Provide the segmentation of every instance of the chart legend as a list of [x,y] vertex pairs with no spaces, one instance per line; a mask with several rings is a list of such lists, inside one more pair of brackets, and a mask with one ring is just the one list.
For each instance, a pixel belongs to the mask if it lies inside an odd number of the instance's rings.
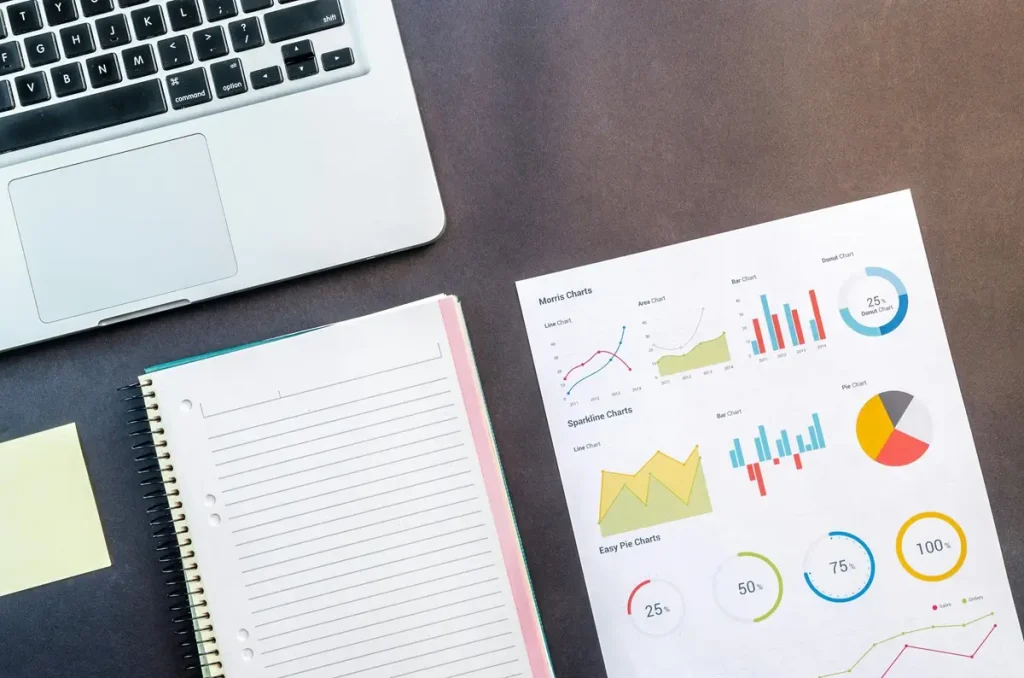
[[733,439],[733,448],[729,450],[731,464],[734,469],[746,468],[749,481],[756,482],[760,496],[767,495],[761,463],[770,463],[774,466],[780,466],[783,460],[791,460],[793,469],[799,471],[803,469],[803,461],[802,454],[825,449],[825,439],[818,412],[811,415],[811,422],[806,431],[795,435],[791,440],[789,430],[783,429],[774,441],[774,446],[770,445],[766,427],[762,425],[758,426],[758,435],[752,439],[757,456],[757,461],[748,461],[744,453],[743,445],[738,437]]
[[770,351],[774,352],[786,349],[787,344],[793,348],[804,345],[810,340],[814,342],[825,341],[826,331],[822,318],[815,290],[808,290],[809,305],[811,312],[807,322],[806,333],[799,310],[793,308],[787,303],[783,304],[781,321],[778,313],[772,311],[767,295],[760,295],[761,310],[763,314],[762,319],[754,318],[752,322],[755,337],[750,343],[753,355],[758,356],[763,355]]

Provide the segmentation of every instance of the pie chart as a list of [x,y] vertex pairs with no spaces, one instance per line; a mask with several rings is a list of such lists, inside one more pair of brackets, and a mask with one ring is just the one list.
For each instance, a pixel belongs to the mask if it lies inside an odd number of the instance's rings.
[[856,431],[860,446],[869,457],[878,463],[887,466],[906,466],[920,459],[928,449],[932,438],[932,420],[926,405],[921,399],[903,391],[887,391],[871,397],[862,407],[857,418]]

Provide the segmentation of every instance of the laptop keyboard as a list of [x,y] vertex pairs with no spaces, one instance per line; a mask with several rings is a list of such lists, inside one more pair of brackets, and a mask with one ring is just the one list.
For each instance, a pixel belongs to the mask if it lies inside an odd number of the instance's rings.
[[59,150],[230,109],[361,75],[368,71],[351,23],[339,0],[0,0],[0,155],[64,140]]

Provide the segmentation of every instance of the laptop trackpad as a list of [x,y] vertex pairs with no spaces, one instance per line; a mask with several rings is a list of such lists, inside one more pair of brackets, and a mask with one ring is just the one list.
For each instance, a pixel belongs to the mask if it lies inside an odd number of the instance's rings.
[[237,267],[205,137],[196,135],[15,180],[8,186],[41,321],[52,322],[141,300],[233,276]]

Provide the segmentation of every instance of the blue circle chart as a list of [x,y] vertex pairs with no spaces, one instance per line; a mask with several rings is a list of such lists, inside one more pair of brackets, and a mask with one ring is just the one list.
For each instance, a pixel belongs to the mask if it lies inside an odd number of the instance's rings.
[[841,531],[831,531],[810,548],[804,563],[804,580],[812,592],[820,598],[832,603],[847,603],[856,600],[865,594],[873,584],[876,570],[875,561],[872,551],[862,539],[852,533]]
[[[862,335],[874,337],[883,336],[892,332],[900,326],[906,317],[908,308],[908,294],[905,286],[898,276],[887,269],[879,267],[866,267],[862,273],[858,273],[850,277],[844,284],[841,290],[839,300],[841,316],[847,326]],[[854,315],[849,308],[850,293],[857,283],[862,281],[866,277],[882,278],[892,285],[897,295],[897,306],[893,317],[879,327],[862,324]]]

